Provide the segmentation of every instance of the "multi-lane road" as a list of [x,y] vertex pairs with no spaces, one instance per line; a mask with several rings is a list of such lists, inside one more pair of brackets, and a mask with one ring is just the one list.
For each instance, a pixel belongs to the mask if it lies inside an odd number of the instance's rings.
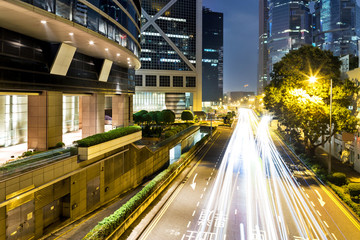
[[334,195],[314,177],[312,173],[303,166],[297,158],[269,128],[270,118],[265,116],[260,121],[252,111],[247,109],[239,109],[238,122],[228,143],[229,132],[224,131],[214,142],[209,150],[188,175],[187,180],[181,183],[143,231],[137,239],[162,240],[214,240],[223,239],[238,240],[268,239],[272,240],[285,239],[349,239],[356,240],[360,239],[360,223]]

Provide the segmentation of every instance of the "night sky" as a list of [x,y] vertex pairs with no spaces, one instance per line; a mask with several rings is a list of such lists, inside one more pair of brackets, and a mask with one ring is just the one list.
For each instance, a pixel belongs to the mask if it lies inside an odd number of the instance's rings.
[[224,13],[224,93],[231,91],[256,91],[257,72],[258,52],[258,0],[203,0],[203,6],[210,8],[212,11]]

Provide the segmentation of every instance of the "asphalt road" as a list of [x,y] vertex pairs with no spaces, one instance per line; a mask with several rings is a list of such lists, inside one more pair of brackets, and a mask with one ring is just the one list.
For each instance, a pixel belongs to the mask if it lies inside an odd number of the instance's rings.
[[229,131],[223,131],[219,137],[198,164],[194,166],[184,181],[180,183],[166,199],[147,223],[145,228],[130,235],[128,239],[171,240],[197,240],[238,239],[243,240],[264,239],[351,239],[356,240],[360,239],[360,226],[358,221],[344,205],[304,167],[286,146],[273,134],[269,133],[269,119],[263,118],[260,122],[251,110],[241,109],[239,113],[239,119],[235,130],[228,144]]

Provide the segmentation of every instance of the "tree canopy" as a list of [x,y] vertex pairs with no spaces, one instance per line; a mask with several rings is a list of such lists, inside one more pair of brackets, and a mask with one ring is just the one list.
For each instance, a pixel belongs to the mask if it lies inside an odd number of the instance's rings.
[[[266,108],[271,111],[278,117],[280,122],[290,130],[299,133],[298,135],[303,135],[305,144],[308,149],[313,152],[315,148],[329,140],[330,102],[330,86],[331,78],[333,83],[332,118],[332,135],[343,131],[350,132],[354,132],[358,122],[348,109],[352,102],[352,96],[358,90],[352,82],[347,79],[343,80],[340,77],[340,68],[341,64],[340,60],[329,51],[324,51],[318,48],[310,46],[304,46],[299,49],[291,51],[283,57],[281,61],[275,64],[271,76],[271,82],[265,89],[264,103]],[[308,79],[313,76],[317,79],[312,84]]]
[[181,120],[186,121],[190,121],[194,119],[194,117],[193,113],[189,110],[184,110],[181,115]]

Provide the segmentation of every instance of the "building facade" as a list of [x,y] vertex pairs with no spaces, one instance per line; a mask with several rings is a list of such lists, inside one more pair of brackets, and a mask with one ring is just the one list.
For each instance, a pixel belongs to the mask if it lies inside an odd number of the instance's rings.
[[314,39],[314,44],[324,50],[331,50],[335,56],[340,56],[351,55],[358,56],[358,42],[360,35],[360,9],[356,0],[318,0],[315,5],[314,24],[314,31],[313,35]]
[[138,111],[143,109],[151,111],[167,109],[173,110],[178,117],[184,109],[190,109],[194,111],[201,111],[202,95],[202,27],[202,0],[178,0],[174,1],[160,0],[153,1],[147,0],[142,0],[141,39],[141,69],[136,71],[136,93],[134,97],[134,111]]
[[282,57],[291,50],[300,48],[303,45],[312,43],[311,22],[311,15],[309,7],[309,1],[307,0],[296,1],[282,0],[268,0],[268,65],[267,71],[269,80],[269,75],[273,70],[273,65],[281,60]]
[[0,146],[7,146],[27,142],[30,149],[44,150],[62,141],[63,133],[81,129],[83,138],[104,131],[105,103],[105,98],[111,98],[112,108],[112,121],[113,127],[130,125],[132,121],[132,97],[135,91],[135,70],[140,68],[139,52],[140,46],[139,42],[141,6],[139,1],[103,1],[51,0],[47,1],[27,0],[22,1],[10,0],[0,2],[0,103]]
[[258,95],[262,94],[265,87],[267,85],[268,77],[267,65],[268,61],[268,1],[266,0],[259,0],[259,35],[258,58],[258,64],[257,87],[257,93]]
[[219,99],[223,99],[223,13],[214,12],[207,8],[203,8],[203,42],[202,65],[203,65],[202,72],[202,78],[203,84],[202,93],[203,91],[202,98],[203,102],[219,102]]

